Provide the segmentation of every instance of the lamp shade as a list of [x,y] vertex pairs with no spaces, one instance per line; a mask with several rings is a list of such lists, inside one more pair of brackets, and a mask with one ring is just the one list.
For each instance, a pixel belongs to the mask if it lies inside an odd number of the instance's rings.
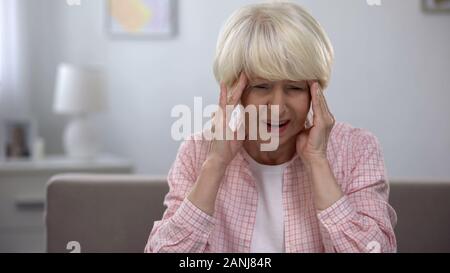
[[80,67],[64,63],[59,65],[57,73],[54,102],[53,109],[55,113],[66,114],[86,114],[103,111],[106,107],[105,86],[104,72],[100,69],[95,67]]

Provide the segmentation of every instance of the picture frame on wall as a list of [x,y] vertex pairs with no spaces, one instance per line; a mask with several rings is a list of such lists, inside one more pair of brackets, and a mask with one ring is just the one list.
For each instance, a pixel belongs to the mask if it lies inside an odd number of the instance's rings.
[[145,39],[172,38],[176,35],[177,15],[177,0],[105,0],[106,4],[106,10],[105,19],[106,31],[109,36],[113,38],[132,39]]
[[422,0],[422,8],[424,12],[429,13],[450,13],[450,0]]
[[33,154],[33,145],[36,138],[36,127],[35,123],[31,120],[25,119],[6,119],[0,121],[0,141],[1,145],[0,152],[0,159],[4,160],[27,159],[32,158]]

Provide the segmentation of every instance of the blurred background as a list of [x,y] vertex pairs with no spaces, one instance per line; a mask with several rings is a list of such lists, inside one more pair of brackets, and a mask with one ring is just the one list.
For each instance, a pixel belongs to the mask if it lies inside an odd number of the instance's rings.
[[[171,39],[142,39],[112,38],[105,27],[105,2],[100,0],[81,1],[79,6],[69,4],[64,0],[45,0],[37,1],[17,0],[17,11],[16,86],[14,104],[6,103],[1,107],[12,107],[5,114],[32,116],[37,120],[39,133],[45,140],[48,153],[63,153],[61,137],[66,120],[52,112],[52,107],[57,67],[60,62],[80,64],[100,64],[106,69],[108,80],[109,110],[97,117],[97,125],[101,130],[104,150],[131,158],[136,164],[137,172],[165,174],[175,156],[178,145],[170,136],[170,129],[175,119],[170,116],[171,108],[179,103],[193,106],[193,96],[201,96],[206,104],[217,103],[218,87],[212,73],[212,64],[217,36],[224,21],[235,9],[243,5],[258,2],[239,0],[217,1],[198,0],[177,2],[177,34]],[[381,1],[381,6],[370,6],[363,0],[329,1],[325,0],[311,1],[298,1],[316,17],[328,33],[335,48],[336,60],[330,85],[326,92],[331,107],[337,119],[373,131],[382,143],[390,177],[450,178],[450,106],[450,76],[450,15],[424,13],[420,0]]]
[[[181,0],[170,3],[170,19],[162,18],[168,25],[145,29],[137,35],[120,28],[115,20],[132,28],[140,23],[137,17],[130,19],[103,0],[2,0],[1,37],[0,116],[3,120],[24,122],[30,131],[30,150],[45,159],[47,155],[61,155],[65,153],[63,135],[70,118],[57,112],[54,107],[55,90],[60,64],[101,67],[104,73],[105,108],[90,117],[99,134],[101,146],[98,154],[111,154],[120,159],[122,169],[141,175],[166,175],[175,157],[180,142],[172,139],[171,128],[176,119],[170,115],[174,105],[184,104],[193,107],[195,97],[202,97],[204,105],[216,103],[219,91],[212,72],[212,64],[217,37],[223,23],[234,10],[244,5],[263,1],[235,0],[220,1],[200,0]],[[336,58],[331,81],[326,93],[329,105],[337,120],[370,130],[378,137],[383,149],[389,178],[394,181],[450,181],[450,16],[449,5],[419,0],[386,0],[376,1],[354,0],[333,1],[327,0],[298,0],[324,27],[334,46]],[[130,1],[139,12],[154,1]],[[3,176],[11,175],[10,170],[17,167],[6,166]],[[167,10],[167,6],[159,6],[161,12]],[[36,199],[30,197],[27,204]],[[143,12],[143,21],[148,13]]]

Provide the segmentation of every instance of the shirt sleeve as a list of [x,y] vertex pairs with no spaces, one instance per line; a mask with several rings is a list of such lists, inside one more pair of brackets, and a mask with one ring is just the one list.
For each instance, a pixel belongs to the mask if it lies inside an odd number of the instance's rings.
[[189,139],[183,142],[180,147],[176,158],[169,171],[168,177],[169,191],[164,200],[164,204],[167,208],[161,220],[155,221],[149,236],[147,244],[144,251],[148,253],[163,252],[182,252],[186,253],[203,252],[206,247],[208,238],[215,224],[215,219],[198,208],[186,198],[196,180],[195,171],[195,147],[194,140]]
[[375,136],[367,132],[358,137],[350,155],[349,162],[353,162],[348,171],[347,180],[343,186],[344,196],[328,208],[318,213],[319,224],[326,252],[360,252],[364,253],[371,252],[396,252],[396,238],[393,230],[397,221],[397,217],[393,208],[388,204],[389,186],[386,177],[385,167],[379,143]]

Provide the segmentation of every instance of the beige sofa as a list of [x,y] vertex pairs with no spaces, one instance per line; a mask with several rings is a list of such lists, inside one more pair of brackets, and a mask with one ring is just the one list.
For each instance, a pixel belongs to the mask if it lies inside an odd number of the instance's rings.
[[81,252],[143,252],[146,242],[154,221],[159,220],[164,212],[163,199],[169,188],[164,177],[128,175],[69,174],[54,176],[47,185],[46,219],[47,239],[47,252],[69,252],[67,244],[72,241],[80,242]]
[[[46,220],[47,228],[47,252],[70,252],[70,241],[78,242],[82,252],[142,252],[154,221],[159,220],[164,210],[163,203],[164,196],[168,191],[167,183],[164,177],[130,175],[66,174],[53,177],[48,183],[47,192]],[[450,252],[450,183],[414,182],[396,181],[391,183],[391,191],[390,202],[396,210],[398,215],[398,224],[395,229],[397,237],[399,252]]]

